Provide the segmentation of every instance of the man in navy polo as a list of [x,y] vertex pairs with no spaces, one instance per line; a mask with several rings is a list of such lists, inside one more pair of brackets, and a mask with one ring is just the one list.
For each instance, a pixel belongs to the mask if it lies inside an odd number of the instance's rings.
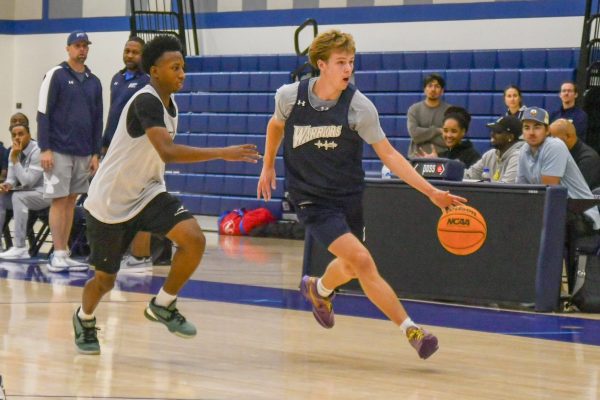
[[[117,72],[112,78],[110,88],[111,96],[109,113],[102,141],[102,154],[106,153],[114,135],[123,109],[132,96],[150,82],[149,76],[143,69],[141,64],[144,40],[136,36],[131,36],[127,41],[123,50],[123,62],[125,67]],[[152,259],[150,255],[150,245],[151,235],[146,232],[138,232],[131,245],[131,253],[123,258],[121,265],[121,271],[138,271],[142,272],[152,268]]]
[[37,119],[38,125],[38,141],[41,152],[41,165],[44,170],[44,198],[52,200],[49,217],[49,223],[53,240],[54,250],[48,269],[53,272],[86,271],[88,266],[70,258],[68,250],[68,240],[72,225],[76,201],[79,194],[87,193],[90,177],[98,169],[101,144],[103,110],[101,82],[85,64],[88,55],[90,42],[86,33],[82,31],[74,31],[67,37],[67,47],[68,59],[46,73],[40,89]]

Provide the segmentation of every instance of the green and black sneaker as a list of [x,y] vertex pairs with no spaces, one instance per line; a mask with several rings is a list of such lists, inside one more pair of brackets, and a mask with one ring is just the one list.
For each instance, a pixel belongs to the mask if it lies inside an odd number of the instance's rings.
[[75,336],[75,343],[79,353],[89,355],[95,355],[100,354],[100,347],[97,335],[97,331],[100,328],[96,328],[96,318],[88,321],[82,321],[78,316],[79,307],[73,315],[73,324]]
[[165,325],[171,333],[184,338],[191,338],[195,336],[197,332],[195,326],[189,322],[181,315],[176,307],[176,299],[167,307],[163,307],[155,304],[155,298],[152,298],[144,312],[145,317],[150,320],[155,322],[159,322]]

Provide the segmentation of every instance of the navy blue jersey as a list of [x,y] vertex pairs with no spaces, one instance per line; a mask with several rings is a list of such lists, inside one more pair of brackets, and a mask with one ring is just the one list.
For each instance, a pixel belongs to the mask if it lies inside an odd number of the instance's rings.
[[286,183],[292,199],[297,204],[322,200],[342,200],[347,196],[361,193],[364,189],[364,172],[362,166],[363,141],[356,131],[350,129],[348,121],[348,113],[351,101],[356,89],[351,85],[343,91],[336,104],[328,110],[317,111],[311,106],[308,97],[308,79],[299,82],[297,100],[285,124],[284,143],[284,159],[286,170]]
[[121,70],[114,75],[111,81],[110,92],[111,90],[110,107],[108,117],[102,140],[103,147],[108,147],[113,137],[116,130],[120,115],[125,105],[134,94],[150,82],[150,78],[145,72],[137,71],[132,74],[127,74],[125,70]]

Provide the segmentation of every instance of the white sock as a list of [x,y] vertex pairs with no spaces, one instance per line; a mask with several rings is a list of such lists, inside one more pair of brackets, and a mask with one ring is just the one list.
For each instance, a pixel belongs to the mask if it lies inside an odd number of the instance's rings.
[[69,255],[68,254],[66,250],[55,250],[54,252],[54,256],[60,258],[65,258]]
[[92,320],[95,318],[93,312],[92,314],[88,314],[84,313],[83,308],[81,305],[77,314],[80,320]]
[[400,328],[401,330],[406,333],[407,329],[413,327],[417,328],[418,326],[412,321],[410,317],[408,317],[401,323]]
[[334,290],[328,289],[323,285],[322,280],[320,277],[317,281],[317,291],[319,295],[323,297],[327,297],[330,296],[333,291]]
[[162,287],[156,296],[155,300],[155,304],[160,306],[163,307],[168,307],[177,297],[177,295],[172,295],[164,291],[164,287],[163,289]]

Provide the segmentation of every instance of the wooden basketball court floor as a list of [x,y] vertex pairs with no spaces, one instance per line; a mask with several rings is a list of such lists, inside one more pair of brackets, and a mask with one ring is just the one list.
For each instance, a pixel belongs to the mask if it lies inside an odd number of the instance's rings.
[[297,289],[301,273],[303,242],[293,240],[225,237],[208,232],[207,253],[200,267],[181,294],[178,306],[184,315],[198,326],[198,336],[184,340],[169,333],[162,325],[147,321],[143,315],[145,304],[161,285],[169,267],[154,267],[153,272],[120,274],[116,289],[102,301],[97,313],[102,354],[98,356],[79,355],[74,348],[71,316],[80,302],[81,288],[88,275],[49,273],[45,264],[0,263],[0,373],[3,377],[8,399],[203,399],[407,399],[411,400],[528,399],[600,399],[600,319],[598,315],[570,314],[540,314],[410,301],[404,303],[414,320],[421,323],[440,337],[440,351],[427,361],[420,360],[399,331],[362,296],[340,295],[336,298],[336,325],[331,331],[319,327]]

